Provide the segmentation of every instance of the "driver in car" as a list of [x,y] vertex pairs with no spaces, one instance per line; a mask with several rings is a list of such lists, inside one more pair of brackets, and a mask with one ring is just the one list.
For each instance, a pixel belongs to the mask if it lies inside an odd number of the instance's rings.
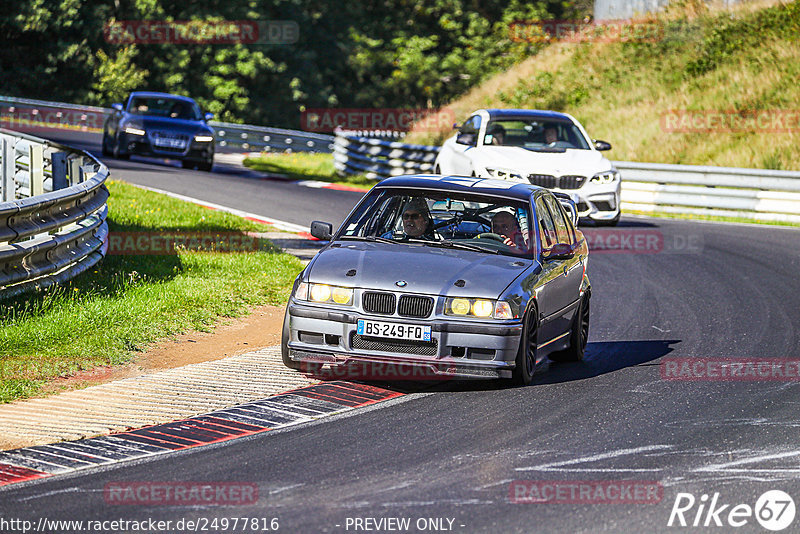
[[411,238],[431,240],[435,240],[434,225],[426,201],[422,198],[413,198],[407,205],[404,210],[402,215],[403,231],[406,237]]
[[528,247],[525,243],[519,224],[515,216],[511,213],[507,211],[500,211],[493,216],[492,221],[492,232],[502,237],[504,244],[511,248],[514,252],[522,254],[528,251]]
[[545,138],[545,144],[550,145],[556,143],[558,140],[558,135],[556,127],[550,126],[545,128],[544,134]]

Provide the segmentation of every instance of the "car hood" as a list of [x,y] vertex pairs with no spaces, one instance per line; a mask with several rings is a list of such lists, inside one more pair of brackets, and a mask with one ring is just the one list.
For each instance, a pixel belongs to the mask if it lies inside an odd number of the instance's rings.
[[143,125],[144,129],[148,131],[154,130],[185,133],[188,134],[202,133],[213,133],[212,129],[202,121],[198,121],[179,119],[170,119],[148,116],[128,116],[126,120],[130,122]]
[[[310,282],[433,295],[462,296],[490,298],[498,298],[506,288],[529,267],[535,263],[531,260],[478,252],[436,248],[419,244],[396,244],[355,241],[340,241],[320,252],[309,266],[308,278]],[[454,285],[457,280],[464,280],[464,287],[458,287]],[[399,281],[405,281],[407,285],[400,287],[395,284]],[[347,276],[349,270],[356,274]]]
[[610,170],[612,166],[609,160],[602,156],[599,152],[592,150],[567,149],[563,152],[539,152],[519,147],[487,146],[475,150],[472,155],[477,168],[502,168],[520,171],[525,173],[550,174],[557,176],[572,174],[582,175],[591,177],[594,173]]

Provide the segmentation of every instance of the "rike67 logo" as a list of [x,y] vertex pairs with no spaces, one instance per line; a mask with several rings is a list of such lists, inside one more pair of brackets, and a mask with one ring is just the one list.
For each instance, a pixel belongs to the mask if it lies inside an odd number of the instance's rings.
[[736,528],[751,524],[753,519],[765,529],[772,531],[782,531],[791,525],[795,517],[796,511],[795,503],[791,496],[780,490],[771,490],[762,494],[756,501],[754,507],[744,503],[736,504],[723,503],[720,499],[720,493],[714,493],[711,498],[705,493],[698,500],[692,493],[678,493],[671,511],[667,526],[688,527],[715,527]]

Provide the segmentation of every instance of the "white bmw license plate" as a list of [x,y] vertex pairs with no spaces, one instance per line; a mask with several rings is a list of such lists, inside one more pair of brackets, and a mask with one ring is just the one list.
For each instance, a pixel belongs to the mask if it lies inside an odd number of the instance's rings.
[[163,138],[155,138],[153,143],[157,146],[162,147],[177,148],[182,149],[186,147],[186,141],[181,139]]
[[400,339],[423,341],[431,341],[431,327],[429,326],[390,323],[360,319],[357,322],[357,333],[362,336],[367,336]]

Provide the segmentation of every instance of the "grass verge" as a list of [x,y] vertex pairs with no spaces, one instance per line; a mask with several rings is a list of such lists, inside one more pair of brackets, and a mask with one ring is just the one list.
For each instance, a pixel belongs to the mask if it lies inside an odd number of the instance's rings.
[[301,153],[282,154],[264,153],[261,157],[244,159],[244,165],[257,171],[276,174],[281,174],[297,180],[314,180],[351,185],[366,190],[370,189],[377,182],[361,175],[345,176],[339,176],[334,167],[333,154]]
[[[102,365],[122,364],[153,341],[190,329],[207,330],[221,317],[234,317],[245,313],[248,307],[263,304],[281,305],[286,302],[293,279],[302,268],[300,261],[268,244],[263,250],[233,253],[180,251],[171,255],[109,255],[96,267],[66,285],[24,295],[0,302],[0,403],[36,394],[46,380]],[[270,227],[111,180],[108,184],[111,195],[109,202],[109,232],[236,233],[268,231]]]
[[658,218],[665,218],[683,220],[691,220],[715,222],[726,223],[738,223],[764,225],[770,226],[793,227],[795,228],[800,227],[800,223],[784,221],[776,221],[753,219],[742,217],[721,216],[702,214],[686,214],[674,213],[654,212],[634,210],[623,210],[623,215],[633,215]]

